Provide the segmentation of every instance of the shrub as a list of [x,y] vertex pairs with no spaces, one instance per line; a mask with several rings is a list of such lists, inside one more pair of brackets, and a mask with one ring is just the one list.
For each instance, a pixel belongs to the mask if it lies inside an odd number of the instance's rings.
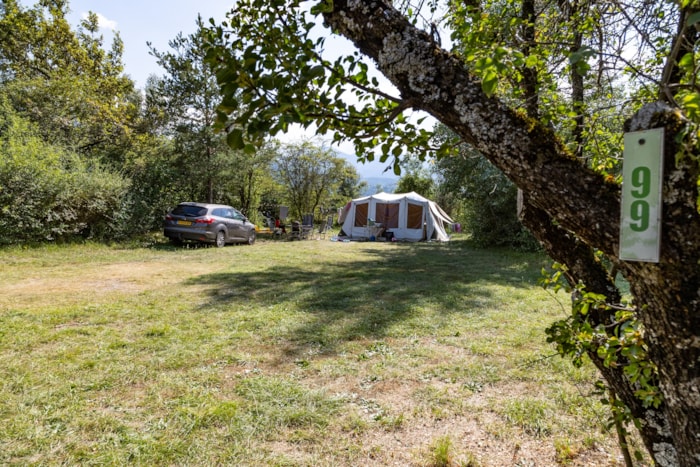
[[112,236],[118,227],[115,216],[119,211],[129,187],[128,181],[119,175],[97,165],[86,163],[76,154],[44,142],[35,135],[27,122],[6,112],[0,112],[0,125],[6,130],[0,140],[0,243],[7,244],[46,240],[63,239],[78,235],[105,238]]

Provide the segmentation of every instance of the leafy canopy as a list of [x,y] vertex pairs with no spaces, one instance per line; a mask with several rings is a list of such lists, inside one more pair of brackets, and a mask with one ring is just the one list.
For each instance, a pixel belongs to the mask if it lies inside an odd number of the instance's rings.
[[377,155],[382,163],[393,157],[395,173],[399,173],[399,159],[406,146],[430,148],[431,132],[419,127],[422,120],[411,121],[406,113],[411,104],[383,90],[358,52],[333,59],[326,58],[326,37],[319,35],[316,26],[317,16],[327,5],[318,1],[312,9],[305,8],[299,0],[244,0],[236,3],[227,21],[217,26],[212,20],[208,32],[206,61],[214,68],[224,98],[219,108],[217,126],[228,131],[228,142],[235,148],[243,148],[250,153],[266,136],[286,132],[293,123],[305,128],[315,127],[318,135],[332,134],[333,142],[349,141],[354,144],[360,160],[372,161]]
[[277,156],[272,165],[271,175],[283,187],[284,197],[289,204],[292,216],[301,219],[304,214],[310,213],[315,214],[318,208],[324,211],[342,204],[348,200],[346,196],[348,190],[356,186],[358,178],[355,170],[343,158],[337,157],[331,149],[317,146],[313,141],[305,141],[295,144],[286,144],[279,147]]
[[123,43],[117,33],[109,49],[105,47],[102,36],[98,34],[98,20],[96,14],[90,14],[74,32],[66,18],[68,9],[67,2],[59,0],[45,0],[26,10],[15,0],[4,1],[0,13],[0,93],[8,96],[14,108],[32,121],[38,123],[46,140],[60,145],[73,147],[82,153],[107,158],[114,158],[114,146],[127,143],[132,134],[138,115],[138,98],[135,93],[133,82],[124,74],[122,61]]

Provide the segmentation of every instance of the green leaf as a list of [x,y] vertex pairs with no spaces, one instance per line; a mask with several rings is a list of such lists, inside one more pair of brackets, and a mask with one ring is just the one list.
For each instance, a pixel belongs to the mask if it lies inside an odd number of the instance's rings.
[[584,302],[581,306],[579,310],[579,312],[583,315],[587,315],[589,311],[590,303],[588,302]]
[[575,67],[576,71],[579,75],[584,76],[590,71],[591,67],[587,62],[583,61],[580,61],[576,63]]
[[682,56],[678,63],[679,67],[686,69],[691,69],[693,68],[694,60],[694,53],[690,52],[692,53],[687,53]]
[[323,76],[325,72],[325,68],[321,65],[317,65],[309,69],[306,77],[311,80],[312,79]]
[[485,75],[482,81],[482,89],[487,96],[490,97],[495,93],[496,88],[498,84],[498,75],[493,70],[489,70]]
[[538,56],[534,55],[529,55],[525,60],[525,66],[529,68],[531,68],[537,66],[540,62],[540,60]]
[[333,11],[333,0],[323,0],[314,5],[311,9],[311,13],[314,15],[318,15],[324,13],[328,13]]
[[687,22],[687,26],[691,27],[697,23],[700,22],[700,12],[695,12],[688,17]]
[[243,149],[245,145],[243,140],[242,133],[241,129],[236,128],[227,135],[227,143],[231,148],[241,150],[239,149]]

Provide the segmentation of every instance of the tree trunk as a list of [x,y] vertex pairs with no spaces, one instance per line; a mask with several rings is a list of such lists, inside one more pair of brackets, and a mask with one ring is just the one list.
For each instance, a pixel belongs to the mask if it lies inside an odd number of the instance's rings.
[[[595,288],[600,274],[590,263],[590,249],[598,249],[615,262],[631,285],[631,291],[647,332],[650,357],[658,367],[664,401],[658,410],[646,409],[629,394],[631,388],[620,368],[599,367],[607,381],[633,410],[637,410],[643,424],[642,437],[658,465],[698,466],[700,461],[700,216],[697,209],[698,151],[696,144],[689,149],[694,152],[676,160],[677,145],[675,139],[683,124],[678,114],[657,106],[649,109],[629,128],[633,130],[664,126],[667,130],[661,259],[659,264],[617,261],[620,211],[620,187],[588,169],[568,152],[552,131],[507,107],[504,103],[483,93],[480,82],[466,70],[458,58],[437,47],[428,34],[412,26],[389,2],[377,1],[335,0],[332,11],[324,14],[325,21],[337,32],[351,40],[365,54],[374,60],[378,68],[399,90],[403,99],[411,102],[413,107],[430,113],[482,153],[524,192],[530,205],[545,216],[529,225],[542,239],[549,252]],[[560,238],[568,234],[572,242],[580,242],[583,247],[569,250]],[[548,229],[553,220],[558,226],[554,233]],[[604,289],[609,282],[605,279],[600,281]]]
[[[519,212],[519,216],[524,226],[529,229],[543,246],[553,260],[569,265],[567,279],[570,285],[574,286],[580,281],[585,284],[587,291],[606,296],[608,303],[618,303],[621,297],[614,281],[590,247],[576,238],[573,234],[558,227],[544,211],[533,206],[523,199]],[[639,398],[635,396],[635,387],[620,369],[612,368],[606,365],[603,359],[598,356],[596,346],[588,352],[588,356],[617,396],[630,410],[633,417],[647,421],[639,429],[648,452],[653,452],[656,446],[665,446],[673,443],[665,413],[661,410],[644,406]],[[614,312],[596,309],[590,311],[592,324],[607,324],[614,321]]]

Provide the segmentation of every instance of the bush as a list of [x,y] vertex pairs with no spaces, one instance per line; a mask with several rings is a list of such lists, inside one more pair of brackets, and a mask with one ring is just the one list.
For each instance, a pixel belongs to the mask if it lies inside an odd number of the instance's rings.
[[461,213],[457,220],[461,221],[465,232],[469,233],[475,243],[481,246],[506,246],[522,250],[535,250],[539,248],[538,243],[519,221],[517,215],[517,189],[503,174],[478,152],[465,145],[462,149],[462,157],[443,158],[436,167],[442,181],[440,189],[442,193],[440,199],[447,197],[454,204],[461,202],[462,210],[452,207],[451,211],[457,211]]
[[532,251],[539,248],[537,241],[532,236],[522,225],[517,216],[517,189],[505,178],[500,182],[503,186],[490,192],[484,191],[476,193],[465,201],[466,216],[464,229],[471,234],[473,242],[481,246],[506,246],[527,251]]
[[129,182],[119,175],[98,166],[85,163],[78,155],[45,143],[32,132],[28,124],[17,117],[2,113],[0,117],[0,125],[6,130],[0,141],[0,244],[8,244],[47,240],[65,239],[74,236],[111,238],[119,228],[119,223],[115,216],[119,211],[129,187]]

